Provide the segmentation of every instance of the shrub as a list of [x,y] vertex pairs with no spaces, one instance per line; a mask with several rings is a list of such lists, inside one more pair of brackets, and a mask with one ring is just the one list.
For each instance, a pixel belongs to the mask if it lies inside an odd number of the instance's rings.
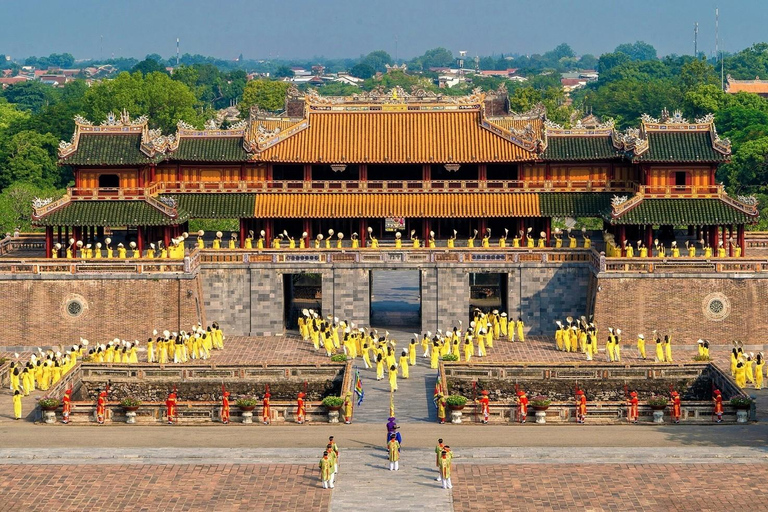
[[131,397],[127,397],[122,400],[121,399],[120,405],[123,407],[138,407],[142,405],[142,401],[136,398]]
[[703,362],[707,362],[711,361],[711,357],[710,357],[706,355],[698,355],[698,354],[692,359],[695,361]]
[[343,397],[331,396],[327,396],[322,401],[322,405],[326,407],[339,407],[343,405],[344,401]]
[[343,354],[335,354],[331,356],[331,361],[334,362],[344,362],[348,359],[347,355],[342,353]]
[[256,398],[250,397],[244,397],[236,400],[235,405],[238,407],[253,407],[258,406],[259,402]]
[[49,408],[57,407],[60,405],[60,401],[58,399],[46,396],[38,400],[38,404],[40,407]]
[[750,397],[742,397],[738,396],[730,399],[730,404],[735,407],[750,407],[753,401]]
[[551,399],[543,395],[539,395],[532,398],[529,403],[533,407],[549,407],[551,404]]
[[657,406],[659,407],[668,405],[669,401],[667,397],[655,395],[656,396],[653,396],[647,400],[647,404],[650,406]]
[[450,406],[464,406],[467,402],[467,398],[463,396],[459,395],[451,395],[446,398],[446,404]]
[[444,361],[458,361],[459,359],[459,357],[455,354],[450,353],[448,354],[443,355],[441,359]]

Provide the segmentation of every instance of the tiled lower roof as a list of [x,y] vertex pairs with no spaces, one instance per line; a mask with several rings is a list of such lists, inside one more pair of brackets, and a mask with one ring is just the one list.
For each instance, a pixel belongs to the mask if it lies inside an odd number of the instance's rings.
[[179,208],[178,218],[172,219],[153,206],[144,201],[138,200],[119,200],[97,201],[78,200],[70,202],[66,205],[35,221],[34,223],[41,226],[102,226],[106,227],[123,226],[152,226],[173,225],[185,222],[189,216]]
[[613,224],[668,225],[723,225],[753,223],[755,219],[751,216],[717,198],[707,199],[673,199],[661,198],[659,199],[646,199],[617,218],[611,218],[610,213],[606,218]]
[[463,193],[449,194],[393,192],[391,193],[371,193],[333,194],[309,193],[300,194],[288,193],[277,193],[257,194],[255,203],[254,216],[260,218],[375,218],[397,217],[420,218],[480,218],[503,217],[537,217],[541,215],[539,205],[539,195],[532,193]]
[[623,156],[623,152],[617,150],[613,145],[612,140],[610,135],[606,136],[553,136],[548,138],[546,151],[542,154],[542,159],[549,161],[600,160],[619,158]]
[[194,193],[190,194],[175,194],[170,196],[177,200],[179,208],[187,212],[190,218],[208,219],[227,218],[246,218],[253,217],[254,211],[255,195],[238,193]]
[[551,193],[540,193],[540,203],[541,215],[545,217],[601,217],[605,211],[610,210],[611,204],[612,193],[578,193],[555,192]]

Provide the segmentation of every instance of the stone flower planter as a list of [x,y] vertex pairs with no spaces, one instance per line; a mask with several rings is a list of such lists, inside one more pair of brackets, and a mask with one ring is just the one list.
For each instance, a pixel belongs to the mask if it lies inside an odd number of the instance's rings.
[[328,423],[339,423],[340,411],[343,406],[325,406],[328,411]]

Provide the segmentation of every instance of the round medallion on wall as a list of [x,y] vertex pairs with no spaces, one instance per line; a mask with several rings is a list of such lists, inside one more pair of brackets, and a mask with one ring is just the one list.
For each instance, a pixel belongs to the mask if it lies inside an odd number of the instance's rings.
[[721,293],[716,292],[707,295],[704,299],[702,305],[704,316],[708,319],[714,321],[721,321],[725,319],[729,316],[731,308],[730,302],[726,296]]
[[84,314],[88,307],[86,300],[82,296],[75,294],[71,294],[67,296],[62,305],[63,313],[64,316],[72,318],[77,318]]

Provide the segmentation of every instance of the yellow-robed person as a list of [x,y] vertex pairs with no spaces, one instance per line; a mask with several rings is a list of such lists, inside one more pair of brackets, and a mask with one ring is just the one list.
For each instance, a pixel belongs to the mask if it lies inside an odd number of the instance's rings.
[[204,236],[204,230],[199,230],[197,234],[197,246],[200,250],[205,248],[203,236]]
[[141,256],[141,252],[137,249],[137,245],[136,242],[130,241],[129,245],[132,251],[132,258],[140,258]]
[[474,242],[478,233],[478,229],[474,229],[473,234],[468,240],[467,245],[468,248],[474,248]]
[[328,237],[325,241],[325,248],[327,249],[331,249],[331,241],[334,234],[335,233],[333,229],[329,229],[328,232]]
[[645,339],[643,334],[638,334],[637,345],[638,350],[639,354],[640,357],[645,360],[646,358],[645,343]]
[[506,246],[507,239],[509,230],[506,227],[504,230],[504,236],[500,237],[499,240],[499,247],[501,248],[505,248]]
[[482,247],[485,248],[489,248],[490,246],[490,240],[491,232],[490,228],[487,228],[485,233],[482,239]]
[[122,243],[119,243],[117,247],[118,249],[118,259],[126,259],[127,255],[127,251]]
[[402,235],[398,230],[395,235],[395,248],[399,249],[402,248],[402,242],[401,237],[402,239]]
[[249,230],[248,232],[248,236],[245,238],[244,243],[244,248],[247,249],[252,249],[253,247],[254,230]]
[[59,243],[55,243],[53,247],[51,253],[51,258],[54,259],[58,259],[58,254],[62,247],[63,246]]
[[688,257],[692,258],[696,256],[696,249],[695,244],[693,244],[688,241],[686,241],[686,247],[688,251]]
[[583,246],[585,249],[590,248],[591,248],[591,240],[588,236],[586,227],[584,227],[583,229],[582,227]]
[[69,259],[73,259],[73,247],[75,243],[74,237],[69,239],[69,244],[66,249],[66,258]]
[[336,248],[338,249],[342,249],[343,247],[343,241],[344,235],[342,232],[338,232],[340,233],[337,233],[337,237]]
[[528,229],[527,227],[526,238],[526,247],[529,248],[533,248],[535,244],[534,238],[530,235],[533,229],[534,228],[530,227]]
[[562,238],[562,231],[558,228],[557,227],[554,231],[555,244],[555,248],[560,249],[558,248],[562,248],[563,243]]
[[257,241],[257,249],[264,249],[264,245],[266,236],[265,230],[261,230],[260,233],[259,239]]
[[453,234],[447,241],[447,248],[451,249],[455,247],[455,241],[457,237],[457,230],[453,229]]
[[[147,258],[151,259],[155,258],[155,253],[156,247],[154,243],[150,243],[149,248],[147,251]],[[100,257],[99,252],[100,254],[100,250],[96,257]],[[99,245],[98,243],[97,246]]]
[[436,246],[435,238],[435,234],[434,231],[429,231],[429,236],[428,245],[430,249],[434,249]]
[[571,234],[572,229],[568,227],[567,234],[568,232],[569,244],[569,248],[577,248],[577,241],[576,237]]
[[236,249],[237,247],[237,234],[233,232],[232,232],[230,236],[230,239],[228,244],[228,248],[231,249]]
[[672,257],[675,258],[679,258],[680,256],[680,251],[676,241],[672,241],[671,246],[672,244]]
[[351,245],[352,249],[358,249],[359,247],[359,240],[358,233],[354,232],[351,236]]
[[214,249],[220,249],[221,247],[221,242],[223,234],[221,231],[217,231],[215,239],[213,240],[212,247]]

